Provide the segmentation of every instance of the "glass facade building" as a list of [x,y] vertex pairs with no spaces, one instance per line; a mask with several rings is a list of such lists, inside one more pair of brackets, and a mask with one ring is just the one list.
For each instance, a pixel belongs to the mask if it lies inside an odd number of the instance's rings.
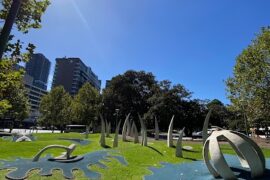
[[26,72],[29,76],[33,77],[33,85],[40,88],[44,90],[47,90],[47,85],[49,73],[51,63],[50,62],[43,54],[37,53],[39,54],[33,54],[30,60],[26,64],[25,68]]

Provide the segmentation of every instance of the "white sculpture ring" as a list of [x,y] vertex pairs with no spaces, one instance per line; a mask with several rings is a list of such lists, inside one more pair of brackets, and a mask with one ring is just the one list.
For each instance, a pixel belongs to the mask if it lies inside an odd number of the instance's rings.
[[[240,133],[234,131],[224,130],[220,130],[216,131],[213,131],[211,135],[207,138],[204,144],[203,151],[203,156],[207,167],[210,172],[215,178],[220,176],[225,179],[237,179],[233,172],[228,165],[220,149],[218,141],[221,138],[226,139],[235,151],[239,159],[242,166],[246,168],[250,168],[252,178],[258,177],[263,175],[265,168],[265,158],[260,148],[256,143],[246,136]],[[212,163],[210,162],[209,155],[210,155]]]

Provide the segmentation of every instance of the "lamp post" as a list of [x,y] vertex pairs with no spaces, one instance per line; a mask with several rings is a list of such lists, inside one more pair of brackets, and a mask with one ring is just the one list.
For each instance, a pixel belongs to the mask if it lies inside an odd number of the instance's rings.
[[22,0],[13,0],[13,1],[4,25],[0,35],[0,59],[1,61],[4,51],[5,51],[7,42],[13,25],[15,21],[17,15],[21,6]]

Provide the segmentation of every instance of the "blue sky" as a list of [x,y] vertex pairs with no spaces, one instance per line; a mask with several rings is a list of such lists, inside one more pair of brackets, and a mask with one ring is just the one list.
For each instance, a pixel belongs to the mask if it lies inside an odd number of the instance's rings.
[[251,41],[259,31],[261,27],[270,25],[270,0],[265,0],[148,0],[53,0],[42,19],[43,29],[32,30],[26,36],[16,32],[13,32],[25,42],[33,42],[37,47],[36,52],[43,53],[52,63],[50,78],[51,82],[56,57],[79,57],[97,74],[102,81],[103,88],[105,81],[130,69],[152,72],[158,80],[170,79],[174,84],[180,83],[193,92],[193,98],[208,99],[218,99],[227,104],[225,85],[224,80],[231,76],[236,57]]

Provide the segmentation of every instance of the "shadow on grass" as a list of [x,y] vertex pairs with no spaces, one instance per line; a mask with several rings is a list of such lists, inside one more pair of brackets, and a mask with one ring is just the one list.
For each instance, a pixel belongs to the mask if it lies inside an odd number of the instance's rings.
[[144,146],[147,147],[153,150],[162,156],[164,155],[160,152],[160,151],[153,147],[149,146]]
[[197,159],[188,157],[183,157],[183,159],[194,161],[197,161]]
[[133,142],[133,140],[128,140],[128,139],[123,142]]
[[183,151],[188,152],[197,153],[201,153],[201,151],[196,150],[198,151],[195,150],[191,150],[182,148]]
[[108,149],[112,147],[111,146],[105,145],[101,147]]
[[[186,152],[199,153],[200,153],[202,152],[198,150],[186,149],[182,147],[182,150]],[[171,148],[176,148],[176,146],[174,145],[172,145]]]

